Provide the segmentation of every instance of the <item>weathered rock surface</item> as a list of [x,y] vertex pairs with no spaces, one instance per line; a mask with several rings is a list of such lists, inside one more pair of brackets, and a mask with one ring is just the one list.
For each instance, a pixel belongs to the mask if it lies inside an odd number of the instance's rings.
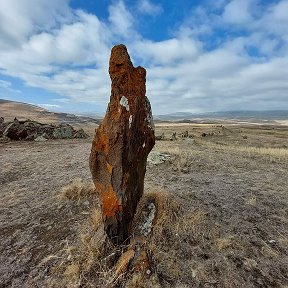
[[110,101],[105,117],[95,133],[90,156],[90,168],[94,183],[102,201],[102,213],[105,231],[110,239],[116,244],[122,243],[128,238],[134,214],[135,214],[137,205],[143,193],[147,156],[155,144],[154,127],[151,109],[149,101],[146,96],[146,70],[141,67],[134,68],[126,48],[124,45],[119,45],[112,48],[109,66],[109,72],[112,83],[112,87]]
[[62,124],[58,126],[60,127],[55,128],[53,132],[53,138],[58,139],[69,139],[73,138],[73,136],[74,130],[72,126],[66,124]]
[[[34,140],[38,141],[40,137],[48,139],[54,139],[77,138],[86,138],[89,136],[81,129],[77,132],[71,125],[67,124],[53,125],[47,124],[43,124],[35,121],[27,120],[23,121],[19,121],[15,118],[13,122],[8,122],[4,123],[4,118],[2,124],[0,120],[0,137],[4,137],[13,140]],[[38,140],[35,139],[39,138]]]

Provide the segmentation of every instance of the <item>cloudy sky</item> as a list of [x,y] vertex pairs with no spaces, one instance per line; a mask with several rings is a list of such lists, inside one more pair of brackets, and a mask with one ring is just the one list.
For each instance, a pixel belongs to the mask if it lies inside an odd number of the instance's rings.
[[288,0],[181,0],[177,1],[159,0],[86,0],[0,0],[0,98],[32,103],[57,111],[104,113],[110,94],[110,81],[108,73],[108,65],[111,46],[122,43],[127,46],[135,67],[141,65],[147,69],[147,95],[150,99],[154,114],[162,114],[179,111],[194,112],[237,110],[263,110],[288,109]]

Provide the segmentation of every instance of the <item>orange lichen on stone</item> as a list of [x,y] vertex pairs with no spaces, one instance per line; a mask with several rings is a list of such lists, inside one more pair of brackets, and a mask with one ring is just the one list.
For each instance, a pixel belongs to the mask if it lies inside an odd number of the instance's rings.
[[103,127],[98,127],[101,129],[98,132],[100,136],[95,143],[95,150],[99,151],[103,151],[106,154],[108,154],[109,150],[109,139],[108,135],[104,132]]
[[107,187],[102,184],[98,181],[95,185],[96,189],[100,196],[102,203],[102,214],[104,218],[115,217],[117,212],[123,211],[122,210],[122,206],[117,197],[116,194],[111,185]]

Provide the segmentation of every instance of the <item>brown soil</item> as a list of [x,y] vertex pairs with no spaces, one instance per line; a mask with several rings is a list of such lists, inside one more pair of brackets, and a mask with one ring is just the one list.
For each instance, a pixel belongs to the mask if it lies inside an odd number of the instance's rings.
[[[148,164],[145,182],[145,191],[166,191],[178,204],[167,213],[175,213],[160,227],[155,227],[153,240],[150,244],[152,258],[151,277],[140,283],[132,277],[118,285],[129,287],[158,287],[151,283],[155,280],[160,287],[288,287],[288,219],[287,215],[288,191],[288,155],[287,151],[288,128],[284,126],[280,127],[242,126],[217,127],[210,125],[158,126],[156,134],[165,133],[168,139],[174,130],[178,134],[187,130],[195,138],[172,141],[158,141],[153,150],[173,155],[172,160],[159,165]],[[61,262],[69,245],[76,243],[82,226],[86,224],[91,209],[99,204],[96,196],[86,197],[77,201],[66,200],[60,197],[61,188],[77,178],[82,178],[84,183],[91,183],[88,161],[91,145],[91,139],[84,139],[48,141],[43,143],[13,142],[0,144],[0,183],[1,187],[0,220],[0,287],[50,287],[66,287],[61,280],[53,281],[52,267]],[[82,278],[81,283],[82,287],[91,287],[86,280]],[[213,134],[212,136],[201,137],[202,133]]]

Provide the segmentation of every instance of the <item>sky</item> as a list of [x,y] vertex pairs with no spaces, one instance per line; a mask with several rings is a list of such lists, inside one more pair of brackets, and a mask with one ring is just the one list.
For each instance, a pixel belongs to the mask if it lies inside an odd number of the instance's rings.
[[176,112],[188,112],[197,113],[219,111],[254,110],[288,110],[288,0],[180,0],[176,1],[162,0],[85,0],[0,0],[0,98],[35,104],[54,111],[104,114],[111,94],[108,67],[111,48],[115,45],[121,43],[126,45],[134,65],[146,67],[147,72],[147,95],[150,100],[154,114],[164,114]]

